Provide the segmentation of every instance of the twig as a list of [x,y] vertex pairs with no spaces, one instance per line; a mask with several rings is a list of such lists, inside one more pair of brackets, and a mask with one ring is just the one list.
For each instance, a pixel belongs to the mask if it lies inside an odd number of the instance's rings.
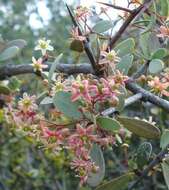
[[146,10],[148,9],[148,8],[154,0],[145,0],[145,2],[137,8],[133,10],[133,11],[130,15],[125,21],[118,31],[117,32],[110,40],[109,44],[109,48],[112,49],[115,43],[117,42],[124,32],[126,30],[133,20],[134,20],[139,16]]
[[[94,73],[98,74],[99,71],[95,58],[89,45],[89,40],[88,38],[84,41],[83,42],[84,48],[87,55],[89,59],[94,71],[96,72]],[[67,8],[72,21],[75,27],[78,27],[79,34],[82,35],[83,35],[83,34],[78,24],[75,19],[71,10],[67,4],[66,5]]]
[[106,6],[111,7],[115,9],[120,10],[131,13],[132,15],[133,11],[133,10],[119,6],[111,4],[100,2],[97,3],[102,4]]
[[[142,93],[137,93],[139,94],[136,94],[130,97],[125,100],[124,107],[126,107],[136,102],[142,98]],[[112,107],[113,108],[109,108],[105,110],[101,113],[103,116],[107,116],[112,114],[117,111],[116,109]]]
[[160,152],[152,162],[149,162],[151,163],[147,166],[148,167],[144,169],[139,177],[128,189],[128,190],[132,190],[133,188],[137,186],[137,185],[143,178],[147,177],[148,173],[157,165],[162,161],[167,153],[168,153],[169,145],[165,148],[165,149]]

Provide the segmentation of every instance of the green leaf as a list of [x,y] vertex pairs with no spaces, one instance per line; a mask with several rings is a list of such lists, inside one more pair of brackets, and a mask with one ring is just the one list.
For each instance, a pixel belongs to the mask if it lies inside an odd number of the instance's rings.
[[160,48],[160,46],[159,39],[153,34],[149,32],[145,32],[147,33],[144,33],[140,36],[139,43],[140,46],[144,55],[147,59],[150,59],[151,57],[152,52],[153,52]]
[[162,136],[161,135],[160,146],[163,150],[164,149],[168,146],[166,145],[169,145],[169,130],[165,129],[167,130],[164,130]]
[[137,151],[136,160],[137,164],[139,168],[140,169],[141,169],[147,164],[150,159],[150,158],[152,151],[152,147],[151,143],[147,142],[144,142],[144,143],[140,145]]
[[57,92],[53,98],[53,102],[56,108],[60,111],[65,114],[65,116],[75,119],[80,119],[82,116],[78,109],[79,109],[80,103],[78,101],[74,102],[71,101],[71,94],[67,92],[65,92],[59,91],[61,92]]
[[51,83],[53,75],[56,70],[57,65],[58,65],[61,58],[63,54],[61,54],[58,56],[57,57],[54,62],[53,62],[51,67],[49,71],[48,77],[49,83]]
[[136,135],[149,139],[159,139],[160,137],[160,130],[152,124],[146,121],[141,120],[133,118],[125,117],[117,117],[116,119],[126,128],[130,131]]
[[108,117],[104,117],[100,116],[96,118],[96,122],[98,126],[99,124],[99,128],[100,127],[111,132],[117,132],[121,127],[120,123],[116,120]]
[[113,27],[112,22],[112,21],[107,20],[103,20],[96,23],[96,25],[91,29],[94,31],[98,33],[102,33],[107,31]]
[[50,97],[45,97],[40,103],[40,105],[45,105],[52,104],[53,103],[53,99]]
[[162,169],[165,181],[168,188],[169,190],[169,164],[165,162],[164,162],[160,165],[162,165]]
[[160,0],[160,3],[157,4],[160,5],[160,14],[161,16],[165,16],[165,17],[169,16],[169,1],[167,0]]
[[14,77],[10,78],[8,86],[12,91],[18,91],[21,85],[21,81],[20,80],[19,81],[17,77]]
[[164,62],[159,59],[153,59],[149,64],[149,71],[151,74],[155,74],[161,72],[163,70],[164,66]]
[[155,51],[152,55],[152,59],[161,59],[165,57],[166,55],[167,57],[168,52],[167,54],[168,50],[165,48],[159,48],[159,49]]
[[98,145],[94,144],[90,153],[90,155],[93,162],[94,160],[95,165],[99,167],[99,170],[94,173],[90,173],[88,178],[87,181],[88,185],[92,186],[90,187],[95,187],[99,185],[103,179],[105,175],[105,164],[104,157],[102,151]]
[[19,48],[15,46],[11,47],[10,47],[4,50],[0,55],[0,61],[5,61],[10,59],[14,57],[18,54],[19,50]]
[[131,172],[132,173],[127,173],[123,175],[108,182],[102,185],[101,185],[94,190],[125,190],[127,187],[129,183],[130,182],[134,179],[135,175],[135,174]]
[[135,44],[135,42],[133,38],[128,38],[128,39],[121,42],[113,49],[117,52],[119,53],[117,54],[121,57],[124,56],[128,54],[132,54],[130,53],[134,52]]
[[15,46],[21,49],[25,47],[27,44],[27,42],[25,40],[21,39],[17,39],[15,40],[10,41],[7,43],[7,47]]
[[70,49],[77,52],[82,53],[84,50],[84,46],[82,41],[78,40],[76,40],[76,39],[72,41],[70,45]]
[[118,64],[117,63],[116,69],[117,69],[123,73],[125,75],[127,75],[129,70],[131,67],[133,62],[134,56],[129,54],[130,55],[123,56]]
[[7,86],[0,84],[0,94],[10,95],[8,94],[10,94],[10,90]]

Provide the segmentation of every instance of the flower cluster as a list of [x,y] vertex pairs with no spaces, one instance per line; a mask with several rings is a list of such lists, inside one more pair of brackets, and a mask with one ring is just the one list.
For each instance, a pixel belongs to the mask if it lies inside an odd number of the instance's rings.
[[126,79],[127,81],[127,77],[123,76],[119,71],[118,74],[110,77],[106,79],[104,78],[98,79],[100,80],[94,79],[95,80],[85,79],[79,79],[74,81],[71,86],[72,100],[73,102],[79,99],[81,99],[90,104],[94,104],[97,102],[108,102],[111,104],[118,101],[118,95],[120,94],[119,89],[123,84],[124,86]]
[[150,81],[148,81],[148,86],[150,86],[153,92],[157,93],[158,95],[163,96],[161,95],[168,96],[169,98],[169,89],[168,91],[169,85],[169,81],[167,81],[167,78],[163,78],[161,81],[160,78],[156,76],[155,78]]
[[[46,58],[47,56],[48,58],[47,53],[47,51],[53,51],[54,49],[50,44],[50,40],[41,39],[38,41],[38,45],[35,48],[35,50],[40,50],[42,54],[42,56]],[[36,58],[34,57],[32,57],[32,62],[31,66],[32,65],[35,72],[42,72],[43,70],[44,69],[48,67],[49,66],[44,64],[45,59],[41,58],[40,58],[36,60]]]
[[41,134],[40,136],[42,140],[46,147],[50,148],[54,151],[58,153],[64,149],[65,149],[70,153],[71,157],[70,164],[71,168],[75,171],[77,175],[80,179],[80,183],[82,184],[86,182],[90,173],[98,172],[99,168],[92,160],[91,155],[90,157],[90,152],[94,144],[96,143],[101,146],[112,145],[115,143],[115,137],[110,135],[104,136],[99,132],[99,128],[93,124],[91,125],[86,125],[78,123],[76,124],[75,128],[71,129],[66,126],[60,125],[55,126],[57,127],[49,128],[44,121],[41,121],[40,124]]
[[169,27],[165,26],[160,26],[160,30],[159,28],[160,32],[161,33],[157,34],[158,37],[165,38],[165,37],[168,38],[169,36]]
[[17,109],[16,110],[14,105],[12,105],[12,102],[8,103],[8,105],[5,109],[6,114],[6,119],[8,123],[12,123],[12,124],[17,126],[20,127],[28,126],[34,123],[36,119],[38,106],[37,107],[36,100],[36,96],[31,96],[26,93],[24,93],[22,98],[18,101]]
[[83,21],[87,19],[87,17],[91,15],[91,12],[90,11],[87,7],[79,6],[75,9],[75,18],[78,20],[82,20]]

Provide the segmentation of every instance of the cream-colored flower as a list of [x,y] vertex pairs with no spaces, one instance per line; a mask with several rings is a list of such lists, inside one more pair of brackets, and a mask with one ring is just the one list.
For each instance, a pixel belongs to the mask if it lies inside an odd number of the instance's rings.
[[105,51],[101,51],[101,57],[102,57],[104,58],[100,60],[99,64],[105,64],[103,65],[108,64],[113,68],[115,67],[115,63],[117,63],[121,60],[120,59],[118,56],[117,52],[116,52],[113,50],[112,50],[108,52]]
[[35,50],[41,50],[43,56],[47,54],[45,53],[48,51],[53,51],[54,49],[50,44],[51,41],[50,40],[40,39],[38,42],[38,44],[35,48]]
[[43,69],[48,67],[48,65],[43,64],[43,62],[41,58],[40,57],[37,61],[33,56],[32,59],[32,65],[34,69],[35,72],[38,71],[42,72]]

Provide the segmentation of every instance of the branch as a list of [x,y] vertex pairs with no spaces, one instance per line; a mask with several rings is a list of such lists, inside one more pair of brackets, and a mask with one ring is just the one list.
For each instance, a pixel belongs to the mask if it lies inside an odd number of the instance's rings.
[[118,31],[117,32],[110,40],[109,45],[110,49],[112,49],[114,45],[119,39],[131,23],[134,20],[140,16],[144,11],[148,9],[151,4],[154,0],[145,0],[145,2],[136,9],[134,10],[133,11],[130,15],[125,21]]
[[[169,101],[165,100],[161,98],[142,88],[134,82],[133,83],[133,79],[131,79],[126,82],[126,88],[135,94],[137,94],[141,93],[142,95],[142,101],[148,101],[157,106],[161,108],[162,108],[168,112],[169,112]],[[0,67],[0,80],[3,80],[9,77],[22,74],[27,74],[31,73],[36,74],[33,69],[32,65],[30,64],[23,64],[21,65],[5,65]],[[58,72],[60,72],[68,74],[75,74],[82,73],[87,74],[91,73],[94,74],[94,72],[90,64],[89,64],[83,63],[85,64],[76,64],[78,65],[72,64],[58,64],[56,70],[58,70]],[[48,68],[44,69],[44,71],[49,71],[51,64],[50,64]]]
[[[88,38],[84,41],[83,42],[84,48],[87,55],[93,68],[96,73],[97,75],[99,71],[99,69],[97,67],[96,61],[92,51],[89,45],[89,40]],[[75,27],[78,27],[79,34],[82,35],[83,35],[83,34],[78,24],[75,19],[71,10],[67,4],[66,5],[67,8],[72,21]]]
[[[139,94],[136,94],[126,99],[124,104],[124,108],[136,102],[142,98],[142,93],[137,93]],[[105,110],[101,113],[103,116],[107,116],[112,114],[116,112],[117,110],[116,109],[112,107],[113,108],[109,108]]]
[[101,2],[99,2],[97,3],[102,4],[106,6],[111,7],[115,9],[120,10],[131,13],[132,15],[133,11],[133,10],[126,8],[115,5]]
[[143,97],[142,96],[142,100],[146,102],[147,101],[148,101],[157,106],[163,109],[168,112],[169,112],[169,101],[168,101],[157,96],[148,91],[143,88],[142,88],[134,82],[130,80],[132,80],[133,79],[129,80],[130,81],[126,82],[126,88],[135,94],[141,93]]
[[[30,74],[32,73],[37,74],[34,71],[33,66],[30,64],[23,64],[19,65],[5,65],[0,67],[0,80],[3,80],[9,77],[10,77],[22,74]],[[90,64],[85,64],[85,63],[83,64],[76,64],[78,65],[72,64],[58,64],[56,68],[56,70],[57,70],[62,73],[71,74],[83,73],[86,74],[90,73],[94,73],[94,72]],[[51,64],[48,64],[48,68],[47,68],[42,71],[48,71],[50,70]]]
[[133,188],[137,186],[137,185],[143,178],[147,177],[149,172],[157,165],[162,161],[167,153],[168,153],[169,145],[165,148],[165,149],[160,152],[152,162],[149,162],[151,163],[147,166],[148,167],[144,169],[138,179],[130,186],[128,190],[132,190]]

